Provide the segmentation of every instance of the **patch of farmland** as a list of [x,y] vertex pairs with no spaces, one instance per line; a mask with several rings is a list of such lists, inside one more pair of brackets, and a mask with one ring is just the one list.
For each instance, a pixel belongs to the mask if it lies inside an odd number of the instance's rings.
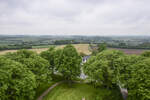
[[[88,55],[92,53],[89,51],[89,44],[73,44],[73,45],[77,50],[80,54],[80,52],[87,54]],[[35,49],[29,49],[29,50],[37,52],[38,53],[42,53],[40,52],[45,51],[49,49],[47,48],[35,48],[37,49],[33,48]],[[15,52],[18,50],[3,50],[5,51],[0,51],[0,55],[7,54],[5,53],[11,52]],[[56,49],[60,48],[64,48],[66,46],[64,45],[58,45],[60,46],[56,46]]]
[[137,49],[127,49],[115,48],[108,48],[110,49],[123,51],[125,54],[134,54],[139,55],[146,51],[147,51],[149,50]]

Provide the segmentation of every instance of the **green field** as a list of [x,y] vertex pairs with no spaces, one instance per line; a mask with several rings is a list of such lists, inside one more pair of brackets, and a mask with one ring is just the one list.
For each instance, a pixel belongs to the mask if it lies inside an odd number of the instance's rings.
[[53,45],[44,45],[42,46],[32,46],[33,49],[37,49],[44,48],[49,48],[51,46],[55,46]]
[[44,99],[45,100],[82,100],[82,98],[85,98],[85,100],[122,100],[121,97],[121,96],[118,90],[117,89],[113,90],[108,90],[104,88],[94,88],[92,85],[80,83],[76,83],[71,86],[72,87],[68,86],[69,85],[65,83],[63,84],[62,84],[53,89]]

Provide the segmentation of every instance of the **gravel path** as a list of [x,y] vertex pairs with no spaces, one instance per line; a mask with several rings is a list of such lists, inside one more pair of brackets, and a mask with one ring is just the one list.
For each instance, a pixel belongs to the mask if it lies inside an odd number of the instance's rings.
[[39,97],[38,98],[37,100],[43,100],[44,97],[54,88],[60,84],[64,82],[62,81],[60,82],[58,82],[53,85],[50,87]]

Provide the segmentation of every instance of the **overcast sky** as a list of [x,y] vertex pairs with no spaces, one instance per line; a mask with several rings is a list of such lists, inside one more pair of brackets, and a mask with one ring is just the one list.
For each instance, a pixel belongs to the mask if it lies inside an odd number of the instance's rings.
[[150,35],[150,0],[0,0],[0,34],[17,34],[21,35],[24,34],[37,35],[41,34],[46,35],[102,35]]

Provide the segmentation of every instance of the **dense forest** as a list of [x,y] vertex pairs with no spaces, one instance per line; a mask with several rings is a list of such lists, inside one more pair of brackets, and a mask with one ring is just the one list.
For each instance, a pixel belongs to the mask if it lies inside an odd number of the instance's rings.
[[[107,50],[106,44],[99,45],[97,52],[94,52],[88,60],[87,62],[81,65],[82,57],[76,50],[73,46],[69,44],[62,49],[56,49],[55,47],[51,47],[46,51],[41,52],[43,53],[38,54],[32,51],[24,50],[20,50],[14,53],[8,53],[4,55],[0,56],[0,100],[34,100],[37,93],[37,89],[41,86],[46,83],[52,83],[55,79],[57,74],[61,75],[63,80],[64,80],[71,86],[74,82],[78,80],[81,73],[81,66],[84,73],[88,76],[87,80],[88,84],[94,85],[93,86],[98,89],[103,87],[109,90],[116,89],[119,87],[126,88],[128,91],[128,100],[150,100],[150,74],[149,76],[150,70],[150,52],[146,52],[139,56],[135,55],[127,55],[120,51],[114,50]],[[113,100],[112,98],[108,98],[109,94],[103,96],[106,98],[101,97],[97,96],[95,100]],[[120,100],[119,98],[114,100]]]

